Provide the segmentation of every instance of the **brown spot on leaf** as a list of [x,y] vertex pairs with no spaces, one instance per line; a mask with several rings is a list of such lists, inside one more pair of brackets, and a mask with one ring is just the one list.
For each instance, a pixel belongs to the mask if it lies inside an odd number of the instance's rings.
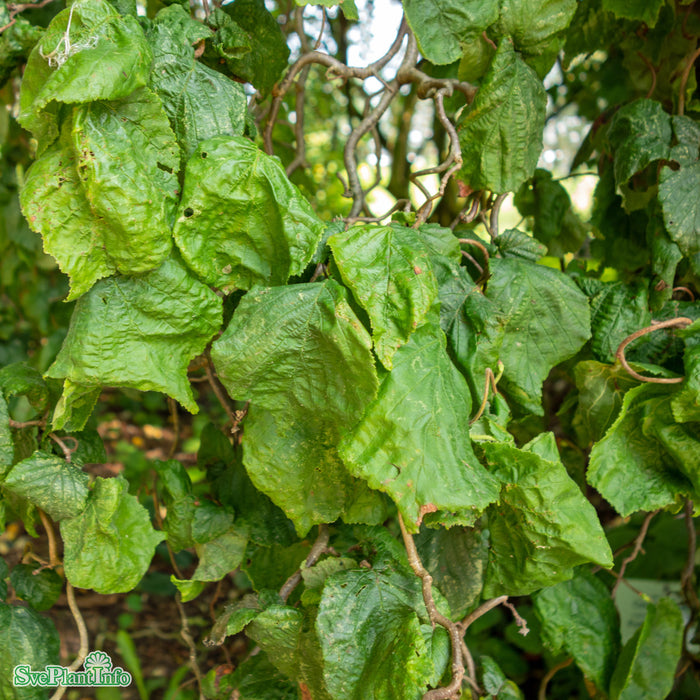
[[412,269],[414,269],[414,273],[417,275],[422,274],[423,270],[418,266],[417,265]]

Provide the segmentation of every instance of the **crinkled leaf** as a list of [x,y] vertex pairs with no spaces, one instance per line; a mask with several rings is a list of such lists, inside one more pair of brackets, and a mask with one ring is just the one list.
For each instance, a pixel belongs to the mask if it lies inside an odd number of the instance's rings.
[[463,369],[470,387],[473,401],[480,401],[483,394],[485,372],[487,367],[496,373],[500,346],[502,342],[504,327],[498,317],[497,309],[494,303],[486,298],[463,267],[444,256],[433,255],[431,259],[439,287],[440,315],[440,325],[447,337],[449,353],[456,363]]
[[194,581],[217,581],[236,569],[242,563],[248,540],[247,533],[244,528],[235,526],[229,530],[203,544],[197,544],[195,548],[199,559],[199,563],[192,577]]
[[299,669],[298,665],[297,646],[302,627],[303,615],[301,611],[290,607],[279,605],[272,605],[259,614],[246,629],[247,635],[259,644],[262,649],[267,653],[277,668],[291,678],[297,677]]
[[170,226],[173,220],[179,187],[177,177],[179,166],[179,152],[166,115],[158,98],[147,89],[141,89],[121,101],[95,102],[75,108],[72,134],[74,147],[78,157],[76,166],[92,209],[108,225],[102,228],[105,250],[119,271],[126,273],[140,273],[156,268],[167,256],[171,248]]
[[[185,159],[189,158],[201,142],[215,136],[224,135],[236,136],[243,134],[247,102],[243,87],[229,78],[197,61],[192,43],[211,34],[209,30],[201,24],[191,19],[182,7],[174,5],[162,10],[157,16],[149,35],[152,43],[154,59],[150,85],[160,97]],[[224,12],[217,8],[215,14]]]
[[325,583],[316,621],[316,628],[323,653],[324,679],[331,697],[338,700],[358,700],[365,697],[367,688],[371,686],[373,695],[378,700],[391,700],[399,697],[406,700],[420,700],[429,684],[437,684],[447,662],[447,639],[443,627],[432,629],[427,619],[419,580],[410,574],[387,565],[376,565],[372,570],[351,570],[332,575]]
[[536,262],[547,254],[547,247],[532,237],[517,229],[508,229],[498,236],[494,242],[504,258],[512,257],[524,259],[532,262]]
[[266,653],[262,652],[254,656],[249,657],[236,667],[235,671],[230,674],[221,674],[222,667],[214,667],[203,679],[203,689],[207,698],[212,698],[216,700],[229,700],[233,692],[237,691],[241,700],[298,700],[298,688],[297,684],[286,678],[273,666]]
[[14,460],[14,443],[9,422],[9,415],[7,403],[0,392],[0,478],[4,477],[11,467]]
[[158,493],[160,502],[168,510],[162,525],[169,545],[174,552],[194,546],[195,542],[192,533],[195,505],[191,481],[187,472],[183,465],[178,460],[169,460],[164,462],[156,461],[153,466],[158,476]]
[[535,608],[540,621],[542,639],[552,652],[558,653],[563,651],[572,656],[579,667],[598,689],[607,692],[612,675],[620,650],[619,616],[608,589],[600,580],[583,568],[577,570],[573,579],[542,589],[534,597]]
[[[14,24],[5,28],[0,39],[0,87],[4,85],[10,77],[14,68],[21,64],[42,36],[44,28],[32,24],[20,15],[14,18]],[[9,12],[2,19],[3,27],[9,23]]]
[[[113,100],[125,97],[148,82],[152,58],[151,50],[136,18],[131,16],[121,17],[108,3],[97,0],[78,0],[55,17],[29,57],[21,86],[19,122],[39,140],[39,154],[58,136],[58,121],[59,103],[84,103],[100,100]],[[70,51],[67,51],[66,35],[70,44]],[[60,66],[54,64],[64,59]]]
[[60,639],[53,622],[30,608],[5,604],[0,601],[0,696],[9,700],[44,700],[47,696],[46,688],[27,686],[21,689],[14,687],[12,683],[13,669],[19,665],[25,665],[33,672],[43,670],[48,665],[59,665],[59,655]]
[[170,580],[177,589],[181,597],[181,602],[188,602],[197,598],[202,592],[206,586],[206,582],[193,580],[184,580],[178,579],[172,574]]
[[433,64],[440,65],[453,63],[461,57],[463,45],[476,35],[479,35],[498,18],[498,0],[447,0],[447,2],[438,0],[403,0],[404,9],[409,25],[415,34],[421,53]]
[[613,566],[612,554],[594,508],[569,476],[561,461],[549,461],[536,452],[544,449],[542,445],[527,446],[521,450],[510,444],[486,442],[482,445],[489,469],[502,483],[499,503],[489,509],[490,550],[483,596],[488,597],[502,594],[525,595],[545,586],[572,578],[574,567],[588,561],[607,567]]
[[56,360],[47,372],[47,376],[66,379],[87,389],[106,385],[164,392],[177,400],[191,412],[196,413],[197,409],[187,377],[187,368],[190,360],[203,351],[207,343],[221,325],[221,301],[213,292],[190,276],[182,264],[170,257],[156,270],[140,277],[115,277],[100,281],[76,303],[67,336]]
[[676,387],[647,383],[631,389],[625,394],[619,416],[602,439],[594,445],[591,453],[587,479],[619,513],[625,517],[638,510],[650,511],[675,503],[680,496],[689,492],[690,484],[677,470],[677,464],[658,439],[644,429],[646,422],[660,419],[662,410],[670,411],[670,401]]
[[217,137],[201,144],[187,164],[183,196],[173,236],[187,264],[207,283],[223,289],[249,289],[256,284],[280,285],[286,282],[289,276],[301,273],[311,258],[324,230],[324,225],[298,190],[288,179],[279,160],[265,154],[246,138]]
[[458,121],[458,126],[463,162],[459,175],[473,190],[486,189],[496,192],[516,191],[533,173],[542,148],[542,133],[545,117],[546,93],[535,72],[522,61],[508,38],[504,38],[473,102],[463,112]]
[[508,392],[513,399],[531,411],[542,415],[541,401],[542,383],[553,366],[574,355],[590,336],[590,313],[587,298],[566,275],[558,271],[518,259],[492,259],[490,265],[492,275],[487,288],[486,296],[495,302],[503,317],[505,332],[500,355],[505,368],[504,377],[508,382]]
[[442,528],[437,529],[425,528],[414,538],[423,564],[432,576],[433,580],[449,604],[451,613],[455,619],[464,617],[468,610],[480,595],[483,585],[483,579],[488,558],[488,534],[477,528],[465,528],[456,526],[448,529]]
[[236,524],[246,526],[251,541],[263,545],[290,545],[296,538],[293,525],[281,509],[253,485],[241,461],[240,450],[234,451],[228,439],[212,424],[207,424],[202,431],[200,448],[197,457],[198,466],[207,469],[207,474],[210,481],[212,495],[222,504],[232,507],[236,514]]
[[700,187],[700,161],[697,156],[700,145],[700,127],[692,120],[686,117],[673,117],[674,134],[680,143],[671,150],[670,158],[680,165],[676,170],[668,166],[662,168],[659,180],[659,197],[667,230],[672,240],[677,243],[683,253],[688,259],[696,274],[700,274],[700,204],[696,195]]
[[18,396],[26,396],[30,403],[38,412],[42,412],[47,408],[49,397],[48,388],[40,372],[36,369],[23,362],[19,362],[3,367],[0,371],[0,394],[7,398]]
[[680,423],[692,421],[700,421],[700,322],[697,321],[679,333],[684,337],[686,345],[684,353],[684,366],[686,379],[679,392],[672,400],[673,417]]
[[154,554],[156,545],[164,539],[163,533],[154,531],[147,511],[129,491],[127,482],[121,477],[106,479],[97,476],[85,509],[78,517],[64,519],[59,526],[64,544],[64,565],[67,578],[75,587],[92,589],[103,594],[126,592],[134,588],[148,569]]
[[368,313],[372,326],[375,351],[384,366],[391,370],[395,351],[407,342],[411,334],[423,321],[438,295],[437,281],[433,272],[428,248],[419,232],[412,228],[393,224],[388,226],[357,225],[344,232],[335,234],[328,241],[344,282],[349,286],[355,297]]
[[346,291],[332,280],[320,283],[254,290],[244,297],[225,332],[212,346],[212,357],[219,376],[233,398],[252,401],[243,438],[244,464],[254,484],[284,510],[302,535],[314,524],[334,521],[359,498],[368,504],[366,514],[373,523],[385,512],[381,501],[347,473],[338,456],[336,446],[343,431],[356,420],[376,393],[377,381],[370,349],[370,338],[348,304]]
[[591,310],[592,348],[598,360],[608,362],[614,361],[618,346],[629,335],[639,329],[651,325],[651,315],[648,308],[648,284],[646,280],[633,284],[626,284],[622,282],[605,283],[590,300]]
[[265,97],[286,68],[290,50],[278,23],[265,6],[264,0],[237,0],[233,3],[225,4],[222,8],[248,35],[252,50],[241,57],[228,60],[227,65],[230,71],[242,79],[253,84],[261,94]]
[[614,672],[610,688],[610,700],[650,700],[667,697],[673,686],[676,668],[682,652],[684,622],[681,612],[675,602],[668,598],[662,598],[657,605],[649,604],[643,625],[631,639],[625,644]]
[[609,365],[590,360],[577,363],[574,372],[578,395],[578,403],[573,420],[573,425],[582,444],[587,445],[599,441],[618,416],[625,392],[639,384],[621,365]]
[[500,0],[499,18],[492,30],[498,38],[511,37],[517,50],[526,62],[534,68],[538,75],[542,78],[548,73],[563,43],[563,32],[569,25],[576,9],[577,0]]
[[417,531],[424,514],[437,511],[449,512],[462,524],[471,525],[480,512],[498,497],[497,483],[481,466],[472,451],[468,430],[471,407],[470,392],[465,380],[449,359],[445,349],[445,336],[439,328],[426,324],[413,333],[409,342],[398,350],[394,357],[394,368],[381,384],[377,398],[367,409],[362,419],[340,445],[340,454],[351,472],[367,481],[371,487],[387,493],[396,503],[410,531]]
[[[523,216],[533,217],[533,237],[547,246],[550,255],[559,257],[568,252],[576,252],[584,241],[587,229],[572,209],[570,196],[560,182],[553,180],[552,174],[548,171],[538,168],[531,181],[523,184],[514,197],[514,204]],[[510,231],[505,231],[497,240],[507,235]],[[540,254],[538,258],[533,259],[533,263],[544,254]],[[531,246],[536,243],[531,239]]]
[[252,50],[248,34],[222,10],[216,7],[206,19],[207,26],[216,31],[211,39],[211,46],[215,55],[224,60],[239,58]]
[[310,541],[306,540],[287,546],[274,545],[270,547],[261,547],[249,555],[243,567],[255,590],[261,592],[266,589],[279,590],[292,574],[303,567],[311,547]]
[[661,7],[665,4],[663,0],[602,0],[601,7],[605,10],[613,13],[618,18],[633,20],[643,22],[649,27],[652,28],[656,25]]
[[671,116],[665,111],[660,103],[650,99],[639,99],[624,106],[616,113],[610,125],[608,137],[614,149],[614,166],[615,180],[618,186],[625,184],[636,173],[641,171],[648,165],[656,160],[669,158],[672,137]]
[[64,459],[43,451],[37,451],[30,457],[15,465],[5,479],[3,486],[10,491],[25,498],[50,515],[53,520],[57,521],[79,515],[85,508],[88,496],[88,475],[75,465]]
[[494,660],[488,656],[484,655],[480,657],[481,673],[481,681],[486,691],[491,697],[497,700],[523,700],[522,693],[513,682],[509,680],[505,674]]
[[38,569],[38,565],[30,565],[21,563],[14,566],[10,575],[10,582],[18,598],[25,601],[36,610],[42,611],[50,609],[58,599],[63,589],[63,579],[52,569]]
[[101,387],[94,387],[77,384],[66,378],[64,381],[63,392],[56,405],[52,420],[53,428],[57,430],[65,430],[69,432],[79,431],[84,428],[93,411],[101,392]]

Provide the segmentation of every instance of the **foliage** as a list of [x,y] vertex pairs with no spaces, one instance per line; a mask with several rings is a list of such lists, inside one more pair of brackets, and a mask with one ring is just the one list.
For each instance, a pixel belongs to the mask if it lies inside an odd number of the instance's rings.
[[[2,178],[0,182],[0,526],[48,538],[48,560],[38,545],[0,559],[0,697],[41,699],[47,689],[13,687],[12,666],[24,662],[37,671],[60,660],[53,610],[63,588],[87,650],[75,588],[108,595],[158,588],[181,624],[190,664],[174,671],[165,697],[189,699],[188,675],[205,698],[317,700],[520,697],[644,699],[698,697],[695,504],[700,495],[700,185],[699,6],[690,1],[546,0],[403,0],[405,18],[385,55],[356,67],[348,49],[380,3],[235,0],[226,4],[115,0],[48,1],[0,7]],[[567,176],[542,168],[543,132],[573,116],[591,123]],[[126,616],[110,640],[133,672],[141,698],[155,688],[138,658]],[[126,425],[162,436],[150,453],[106,439],[115,414]],[[664,581],[663,595],[641,593],[642,615],[631,623],[623,605],[628,574],[643,591]],[[591,212],[580,212],[570,182],[583,174],[595,181]],[[193,639],[187,620],[194,608],[216,610],[209,628]],[[508,194],[522,220],[505,226]],[[237,667],[215,661],[222,645]],[[167,575],[155,567],[160,555],[168,556]]]

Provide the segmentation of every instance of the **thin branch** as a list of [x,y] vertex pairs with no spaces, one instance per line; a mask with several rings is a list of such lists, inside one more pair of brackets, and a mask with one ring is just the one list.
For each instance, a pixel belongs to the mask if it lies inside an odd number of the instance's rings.
[[488,228],[489,234],[492,240],[498,236],[499,224],[499,216],[501,207],[508,195],[508,193],[502,193],[497,196],[492,206],[490,214],[490,222]]
[[190,665],[196,677],[199,690],[199,694],[200,700],[205,700],[205,696],[202,689],[202,674],[197,661],[197,655],[195,643],[190,633],[188,619],[181,598],[179,590],[174,597],[180,614],[181,622],[181,626],[180,635],[185,642],[190,652],[189,657]]
[[573,659],[571,657],[552,667],[542,679],[538,692],[538,700],[546,700],[546,692],[548,684],[556,673],[560,670],[567,667],[572,663]]
[[450,226],[453,231],[460,222],[470,223],[476,219],[479,212],[480,200],[478,196],[475,195],[471,203],[467,203],[450,225]]
[[621,581],[624,577],[625,570],[630,563],[635,560],[642,549],[643,542],[646,537],[650,523],[654,516],[660,512],[658,509],[647,514],[640,530],[634,540],[634,546],[632,552],[625,558],[621,564],[620,570],[610,595],[614,597]]
[[672,289],[672,293],[674,293],[678,291],[682,291],[686,293],[690,298],[693,303],[695,300],[695,296],[693,292],[688,287],[680,286],[679,287],[675,287]]
[[46,420],[42,419],[26,421],[22,422],[9,419],[9,424],[11,428],[20,429],[33,426],[42,427],[46,426]]
[[483,691],[478,684],[476,678],[476,670],[473,658],[464,640],[461,640],[461,649],[466,669],[465,678],[477,695],[482,695]]
[[167,397],[171,420],[172,421],[174,434],[173,440],[168,452],[168,459],[172,459],[176,452],[180,441],[180,424],[177,403],[172,397]]
[[694,52],[689,59],[683,71],[680,82],[679,89],[678,115],[683,116],[685,105],[685,91],[690,72],[695,62],[700,56],[700,46]]
[[642,382],[652,383],[669,384],[680,383],[684,381],[684,377],[669,378],[665,377],[646,377],[638,373],[630,367],[626,359],[624,352],[627,345],[634,340],[648,333],[666,328],[677,327],[684,327],[693,323],[692,319],[685,317],[678,317],[673,319],[667,320],[639,330],[631,334],[620,343],[616,352],[616,359],[632,377]]
[[[321,524],[319,527],[318,535],[303,565],[303,569],[307,569],[313,567],[327,548],[329,539],[329,530],[327,524]],[[302,567],[286,580],[279,592],[280,597],[285,603],[302,578]]]
[[[69,607],[78,629],[80,643],[78,653],[76,657],[68,667],[68,671],[76,671],[83,663],[89,651],[89,642],[87,630],[84,620],[76,601],[74,589],[71,583],[67,580],[66,585],[66,596]],[[51,696],[50,700],[59,700],[64,694],[67,689],[66,686],[59,685],[56,690]]]
[[432,203],[437,199],[443,197],[449,181],[453,174],[461,168],[463,163],[458,134],[454,126],[447,117],[444,108],[444,96],[452,94],[452,88],[442,88],[437,90],[433,98],[438,119],[450,138],[450,151],[445,161],[434,168],[426,169],[414,174],[410,179],[415,182],[415,178],[432,173],[444,173],[441,179],[439,188],[436,194],[428,198],[420,208],[418,212],[415,225],[416,227],[425,222],[432,212]]
[[58,548],[55,533],[51,522],[48,516],[42,509],[38,509],[39,515],[47,535],[49,550],[49,562],[51,568],[55,568],[61,565],[61,561],[58,555]]
[[492,387],[494,394],[498,394],[497,387],[497,381],[490,367],[487,367],[485,371],[485,385],[481,404],[476,414],[469,422],[470,426],[482,416],[488,402],[489,390],[489,386]]
[[503,595],[489,600],[485,602],[473,611],[457,624],[461,634],[463,636],[470,625],[492,609],[502,604],[508,600],[508,595]]
[[205,370],[208,381],[220,404],[226,413],[232,425],[236,424],[236,417],[228,402],[227,396],[215,375],[212,360],[207,352],[207,363],[205,366]]
[[657,74],[656,70],[651,62],[641,51],[637,51],[637,55],[644,63],[647,67],[651,74],[652,78],[650,87],[644,99],[650,99],[654,92],[656,88],[657,82]]
[[435,603],[432,593],[432,577],[423,565],[411,534],[407,531],[402,517],[399,512],[398,519],[410,566],[416,575],[421,579],[422,585],[423,600],[432,625],[439,624],[447,630],[451,640],[452,674],[451,682],[446,686],[431,690],[424,694],[423,700],[446,700],[453,697],[457,691],[461,689],[462,680],[465,674],[465,670],[462,658],[462,636],[457,624],[453,622],[439,612]]
[[[72,453],[77,447],[77,439],[76,442],[76,448],[72,449],[68,448],[64,441],[53,432],[49,433],[49,437],[60,446],[64,454],[66,462],[71,463],[72,459]],[[74,440],[76,438],[70,438]]]
[[41,0],[42,2],[34,3],[8,4],[7,7],[11,21],[0,28],[0,34],[16,23],[16,15],[17,15],[27,9],[35,9],[42,8],[54,1],[52,0]]
[[295,135],[295,147],[296,153],[295,157],[285,170],[288,177],[299,167],[307,168],[308,164],[306,160],[306,154],[305,131],[304,127],[305,121],[304,113],[305,103],[305,86],[308,76],[310,70],[310,66],[306,66],[302,71],[295,87],[296,92],[295,107],[295,112],[296,118],[294,131]]

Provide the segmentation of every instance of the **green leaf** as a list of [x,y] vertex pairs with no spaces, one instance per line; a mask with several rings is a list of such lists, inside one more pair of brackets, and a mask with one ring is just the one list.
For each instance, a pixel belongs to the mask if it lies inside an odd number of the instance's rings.
[[261,592],[265,589],[279,590],[292,574],[303,567],[311,546],[308,541],[301,541],[288,546],[274,545],[270,547],[261,547],[247,557],[247,561],[243,567],[255,590]]
[[[5,580],[9,574],[9,568],[4,558],[0,558],[0,598],[4,601],[7,596],[7,584]],[[4,523],[2,506],[2,502],[0,500],[0,524],[4,529]]]
[[[527,234],[517,229],[508,229],[499,235],[494,242],[505,259],[510,257],[523,259],[532,262],[536,262],[547,254],[547,247]],[[522,214],[522,209],[519,208]]]
[[484,655],[480,657],[480,662],[482,669],[482,681],[484,688],[489,695],[497,700],[523,700],[522,693],[513,682],[509,680],[505,674],[494,660],[488,656]]
[[206,582],[193,580],[182,580],[178,579],[173,575],[171,575],[171,581],[178,591],[181,597],[181,602],[185,603],[195,599],[200,595],[206,586]]
[[[44,31],[43,27],[35,26],[20,16],[16,16],[14,24],[5,28],[0,39],[0,87],[4,85],[10,77],[14,68],[23,63],[25,59],[41,37]],[[2,20],[3,27],[9,23],[9,12]]]
[[53,569],[39,569],[37,565],[31,565],[19,563],[13,568],[10,577],[10,582],[17,597],[25,601],[33,608],[38,611],[49,610],[60,596],[63,586],[63,580]]
[[59,661],[59,652],[60,640],[53,622],[30,608],[5,604],[0,602],[0,696],[9,700],[44,700],[47,695],[46,689],[28,685],[20,690],[12,685],[13,670],[17,665],[27,666],[26,671],[41,671],[48,665],[57,665]]
[[300,610],[281,605],[272,605],[259,614],[246,629],[247,635],[259,644],[262,649],[267,653],[277,668],[292,679],[298,676],[299,666],[297,654],[297,646],[302,626],[303,614]]
[[614,169],[616,185],[620,186],[628,182],[632,175],[641,171],[654,161],[669,158],[672,137],[671,116],[665,111],[660,103],[649,99],[639,99],[622,107],[614,116],[608,132],[608,138],[614,149]]
[[75,465],[68,462],[64,459],[43,451],[37,451],[30,457],[16,464],[8,474],[3,484],[6,489],[26,499],[48,513],[54,521],[79,515],[85,508],[88,496],[88,475]]
[[47,409],[49,398],[48,387],[39,371],[23,362],[19,362],[0,368],[0,393],[7,399],[18,396],[26,396],[33,407],[40,413]]
[[542,132],[544,125],[546,102],[546,93],[536,74],[517,54],[510,39],[504,38],[473,102],[462,113],[457,123],[464,164],[458,174],[473,190],[487,189],[498,193],[517,190],[534,172],[542,147]]
[[670,401],[676,387],[647,383],[631,389],[625,395],[619,416],[602,439],[594,445],[591,453],[587,479],[615,509],[619,513],[625,517],[638,510],[650,511],[676,503],[680,495],[689,492],[690,484],[677,470],[677,464],[653,434],[649,435],[644,427],[647,422],[661,419],[661,411],[666,410],[670,414]]
[[[190,157],[200,143],[215,136],[225,135],[238,136],[243,134],[247,103],[243,87],[229,78],[197,61],[192,43],[211,36],[211,32],[199,22],[193,21],[181,6],[173,5],[160,11],[149,34],[154,55],[150,84],[160,98],[182,151],[182,155],[185,160]],[[214,15],[225,15],[224,11],[217,8]]]
[[290,51],[285,38],[278,23],[265,6],[264,0],[236,0],[235,2],[223,5],[222,9],[247,33],[252,50],[241,57],[227,61],[227,66],[232,73],[245,81],[253,84],[264,99],[286,68]]
[[32,133],[39,143],[39,155],[58,135],[58,116],[60,104],[85,103],[97,100],[113,100],[123,98],[147,84],[152,60],[151,50],[135,17],[130,16],[122,17],[106,2],[98,0],[78,0],[55,17],[29,57],[21,86],[19,122]]
[[153,466],[158,476],[158,493],[160,502],[168,511],[162,525],[168,542],[174,553],[195,545],[192,530],[195,507],[191,481],[187,472],[183,465],[176,460],[155,461]]
[[[119,240],[106,221],[92,210],[77,171],[77,156],[73,150],[67,129],[58,141],[51,145],[28,170],[20,199],[23,212],[31,228],[42,235],[45,251],[55,258],[61,270],[69,276],[71,288],[67,300],[76,298],[88,291],[95,281],[118,271],[117,263],[108,252],[106,240],[110,239],[117,255],[127,266],[124,272],[129,272],[129,258],[120,254]],[[139,265],[138,257],[134,262]]]
[[499,503],[488,510],[490,539],[489,561],[483,595],[487,597],[504,594],[525,595],[545,586],[572,578],[574,567],[590,561],[609,568],[613,563],[612,554],[594,508],[569,476],[560,460],[550,461],[539,454],[547,445],[531,444],[521,450],[508,443],[486,443],[482,445],[490,472],[502,482]]
[[346,291],[331,279],[326,282],[253,290],[244,297],[225,332],[212,344],[212,358],[220,378],[233,398],[252,401],[243,438],[243,461],[254,485],[282,508],[302,536],[314,524],[334,521],[361,496],[370,500],[369,509],[372,523],[385,512],[377,494],[372,496],[348,474],[337,455],[336,446],[343,430],[356,421],[376,393],[377,381],[370,349],[370,338],[348,304]]
[[206,467],[211,486],[212,495],[223,504],[232,507],[236,514],[236,525],[245,525],[251,541],[261,545],[290,545],[296,538],[293,525],[281,509],[253,485],[241,461],[240,450],[235,452],[228,440],[214,424],[207,424],[201,432],[201,444],[197,457],[198,466]]
[[267,654],[262,652],[252,657],[249,657],[239,665],[232,674],[221,675],[221,667],[214,668],[203,678],[203,687],[206,697],[216,700],[229,700],[234,690],[238,691],[240,700],[298,700],[298,690],[297,685],[288,680],[271,664]]
[[372,325],[375,352],[384,366],[391,370],[395,351],[407,342],[411,334],[423,321],[438,295],[438,284],[432,269],[428,247],[415,229],[393,224],[388,226],[359,225],[332,236],[328,241],[343,280],[368,314]]
[[664,0],[601,0],[601,7],[605,10],[614,13],[617,18],[622,18],[637,21],[644,22],[648,27],[652,28],[656,25],[661,7],[665,4]]
[[[514,204],[523,216],[533,217],[533,237],[547,246],[550,255],[559,257],[568,252],[577,252],[585,238],[586,228],[573,211],[569,194],[560,182],[553,180],[552,174],[548,171],[537,168],[531,182],[523,184],[514,197]],[[530,258],[534,262],[545,253],[541,253],[536,259]],[[497,240],[497,241],[510,232],[506,231]]]
[[[0,478],[4,477],[11,467],[14,461],[14,443],[9,422],[9,415],[7,403],[0,392]],[[0,524],[3,524],[1,520]]]
[[476,528],[465,528],[456,526],[448,529],[440,528],[436,530],[424,527],[414,539],[423,564],[448,602],[453,618],[463,618],[481,593],[488,556],[488,534]]
[[631,377],[621,365],[609,365],[590,360],[577,363],[574,372],[578,393],[578,403],[573,420],[574,427],[582,445],[589,445],[600,440],[619,414],[625,392],[640,383]]
[[649,604],[643,625],[625,645],[621,654],[611,682],[610,691],[610,700],[653,700],[666,697],[673,687],[675,671],[682,650],[684,622],[681,612],[676,604],[670,598],[662,598],[657,605]]
[[186,375],[189,362],[202,351],[221,324],[221,301],[214,293],[191,277],[177,259],[169,258],[155,271],[133,278],[115,277],[100,281],[77,302],[67,336],[56,360],[47,372],[47,376],[66,379],[86,390],[106,385],[164,392],[177,400],[191,412],[196,414],[197,408]]
[[121,477],[106,479],[96,477],[86,508],[79,516],[63,520],[60,525],[61,535],[64,542],[64,565],[67,578],[75,587],[92,589],[103,594],[126,592],[134,588],[148,569],[154,554],[156,545],[163,540],[163,533],[155,531],[152,527],[148,513],[135,496],[128,494],[128,483]]
[[64,381],[63,392],[55,407],[52,423],[55,430],[65,430],[70,432],[83,430],[101,394],[101,387],[84,386],[73,382],[67,377]]
[[141,89],[121,101],[95,102],[75,108],[72,135],[75,151],[78,155],[76,166],[93,211],[109,225],[103,231],[106,249],[119,271],[126,273],[144,272],[158,267],[168,255],[171,247],[170,227],[173,221],[179,188],[177,173],[179,166],[179,151],[160,100],[147,89]]
[[571,21],[577,6],[577,0],[500,0],[499,18],[492,30],[498,38],[510,36],[516,49],[527,63],[536,71],[540,78],[544,78],[552,66],[562,45],[563,33]]
[[494,301],[501,313],[505,324],[505,333],[501,350],[501,359],[505,367],[504,376],[508,383],[508,394],[518,403],[535,413],[542,415],[541,401],[542,383],[553,366],[574,355],[590,336],[590,313],[587,299],[566,275],[553,269],[516,259],[490,259],[491,276],[485,296]]
[[700,322],[696,321],[690,326],[679,332],[685,339],[684,365],[686,379],[678,394],[672,398],[672,407],[674,419],[680,423],[692,421],[700,422]]
[[535,606],[541,625],[542,638],[547,647],[555,653],[564,652],[572,656],[579,667],[598,689],[607,692],[620,649],[619,617],[608,588],[597,578],[584,569],[578,569],[573,579],[540,590],[534,597]]
[[289,181],[279,160],[266,155],[246,138],[217,137],[201,144],[187,164],[183,195],[173,235],[187,265],[207,283],[225,290],[249,289],[256,284],[283,285],[290,276],[301,273],[313,255],[325,227],[296,187]]
[[651,322],[651,315],[648,308],[648,282],[639,280],[636,284],[626,284],[622,282],[604,283],[590,301],[591,307],[592,349],[598,359],[605,362],[613,362],[619,345],[629,335],[639,329],[649,326]]
[[332,575],[325,583],[316,621],[316,630],[322,647],[325,683],[332,698],[354,700],[365,698],[368,686],[377,700],[389,700],[399,697],[406,700],[420,700],[428,685],[437,684],[447,663],[448,642],[443,627],[432,629],[426,616],[419,579],[390,565],[375,564],[372,570],[351,570]]
[[376,400],[368,407],[362,419],[340,445],[340,454],[351,472],[367,481],[372,488],[385,492],[396,502],[410,532],[417,531],[424,514],[439,511],[452,514],[460,524],[471,525],[483,509],[497,498],[497,484],[481,466],[473,454],[467,428],[471,409],[470,393],[465,380],[449,359],[445,349],[445,337],[441,329],[425,324],[413,333],[409,342],[395,353],[393,371],[384,378]]
[[671,149],[670,159],[678,163],[681,168],[674,169],[668,166],[662,168],[659,180],[659,200],[662,206],[665,225],[672,240],[677,243],[684,256],[688,257],[695,274],[700,274],[700,207],[695,196],[700,186],[700,161],[697,156],[700,145],[700,127],[690,118],[675,116],[673,120],[674,133],[679,143]]
[[416,37],[420,51],[431,63],[438,65],[450,64],[461,57],[464,44],[484,30],[498,18],[498,0],[488,0],[484,2],[480,0],[448,0],[444,2],[437,0],[403,0],[404,11],[408,22]]
[[197,544],[195,548],[200,561],[192,577],[196,581],[217,581],[233,571],[240,565],[243,559],[248,541],[247,533],[243,527],[234,526],[233,528],[202,544]]

